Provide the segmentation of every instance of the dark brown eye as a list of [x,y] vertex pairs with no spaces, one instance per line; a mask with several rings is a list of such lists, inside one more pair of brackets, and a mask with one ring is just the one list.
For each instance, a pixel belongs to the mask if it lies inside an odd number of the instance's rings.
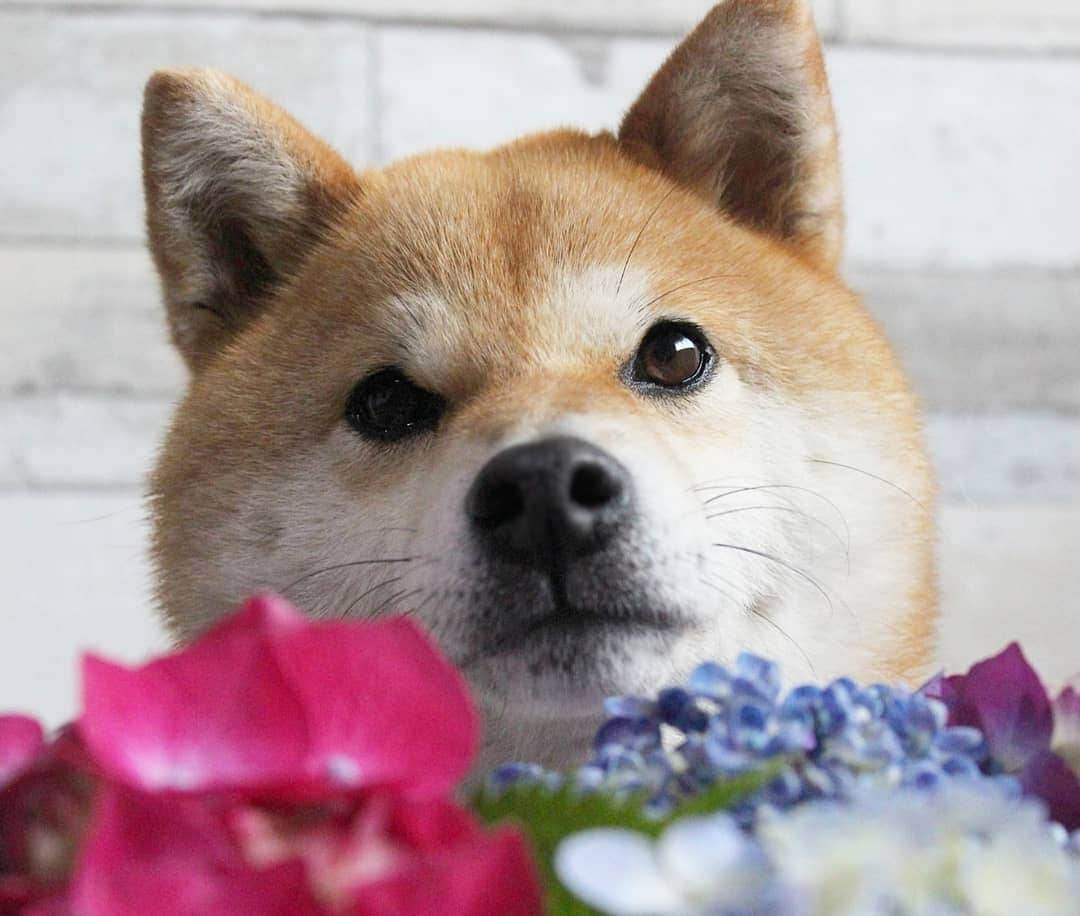
[[692,326],[673,322],[664,322],[653,327],[648,333],[639,350],[635,373],[640,381],[667,388],[684,388],[699,380],[709,365],[710,349],[701,332]]
[[392,442],[435,429],[446,407],[445,401],[441,397],[418,386],[397,369],[386,369],[375,373],[360,382],[353,391],[346,407],[346,419],[355,430],[367,438],[387,442]]

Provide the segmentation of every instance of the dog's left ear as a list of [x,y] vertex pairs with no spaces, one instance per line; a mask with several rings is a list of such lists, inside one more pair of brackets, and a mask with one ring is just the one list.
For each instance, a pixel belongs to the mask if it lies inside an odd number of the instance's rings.
[[830,270],[838,267],[843,239],[843,217],[835,123],[822,53],[808,0],[729,0],[719,5],[673,53],[626,116],[619,134],[620,145],[631,155],[697,191],[731,217],[790,246],[804,258]]
[[293,273],[360,190],[354,171],[333,151],[275,105],[236,80],[213,70],[180,70],[154,73],[146,88],[142,123],[144,180],[150,248],[160,275],[172,339],[191,368],[197,372],[257,317],[276,288]]

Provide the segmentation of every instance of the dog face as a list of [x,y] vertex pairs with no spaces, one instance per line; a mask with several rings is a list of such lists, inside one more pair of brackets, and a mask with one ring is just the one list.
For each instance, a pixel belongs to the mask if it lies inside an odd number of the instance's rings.
[[834,123],[817,39],[804,2],[727,0],[680,46],[626,117],[618,136],[560,132],[530,137],[488,153],[441,152],[359,175],[278,109],[225,76],[205,71],[158,73],[148,85],[144,118],[144,158],[151,246],[162,280],[172,335],[193,373],[151,482],[159,597],[175,635],[190,637],[255,590],[275,589],[320,618],[412,612],[468,674],[488,715],[491,759],[520,755],[560,763],[570,735],[607,693],[645,692],[685,676],[697,662],[750,650],[779,658],[791,677],[914,677],[927,661],[934,606],[930,542],[932,490],[913,397],[878,327],[836,275],[842,228]]

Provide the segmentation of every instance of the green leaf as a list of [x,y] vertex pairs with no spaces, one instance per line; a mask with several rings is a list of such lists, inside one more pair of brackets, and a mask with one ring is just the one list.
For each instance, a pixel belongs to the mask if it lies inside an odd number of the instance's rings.
[[727,780],[720,781],[682,802],[669,817],[662,822],[664,828],[675,821],[690,817],[703,816],[731,808],[740,801],[762,788],[783,769],[783,763],[768,763],[754,772]]
[[581,794],[568,786],[555,790],[539,785],[519,786],[497,796],[480,789],[471,802],[475,813],[486,823],[514,822],[520,826],[531,842],[534,855],[541,868],[547,890],[547,912],[553,916],[593,916],[596,912],[573,896],[557,881],[553,863],[555,851],[565,837],[591,828],[608,827],[628,829],[656,838],[674,821],[687,817],[704,815],[726,809],[757,790],[775,774],[776,768],[769,767],[749,775],[718,783],[683,803],[666,819],[649,818],[642,813],[642,807],[648,796],[643,793],[620,801],[601,793]]
[[514,788],[496,797],[482,790],[473,800],[472,808],[482,820],[491,824],[508,821],[517,823],[528,837],[535,857],[541,868],[547,892],[547,911],[558,916],[591,916],[596,912],[569,893],[555,877],[553,862],[555,850],[565,836],[596,827],[612,826],[635,830],[654,836],[659,834],[658,823],[645,817],[640,810],[647,796],[638,796],[621,802],[600,793],[581,795],[566,787],[554,791],[542,786],[524,786]]

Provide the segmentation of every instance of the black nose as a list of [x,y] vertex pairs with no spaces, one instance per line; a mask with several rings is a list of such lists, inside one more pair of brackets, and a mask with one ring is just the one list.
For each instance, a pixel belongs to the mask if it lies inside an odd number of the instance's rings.
[[603,547],[619,529],[630,509],[629,475],[625,468],[609,454],[582,440],[565,436],[510,448],[495,456],[479,473],[468,494],[465,506],[475,532],[506,558],[525,563],[547,563],[566,554],[587,553]]

